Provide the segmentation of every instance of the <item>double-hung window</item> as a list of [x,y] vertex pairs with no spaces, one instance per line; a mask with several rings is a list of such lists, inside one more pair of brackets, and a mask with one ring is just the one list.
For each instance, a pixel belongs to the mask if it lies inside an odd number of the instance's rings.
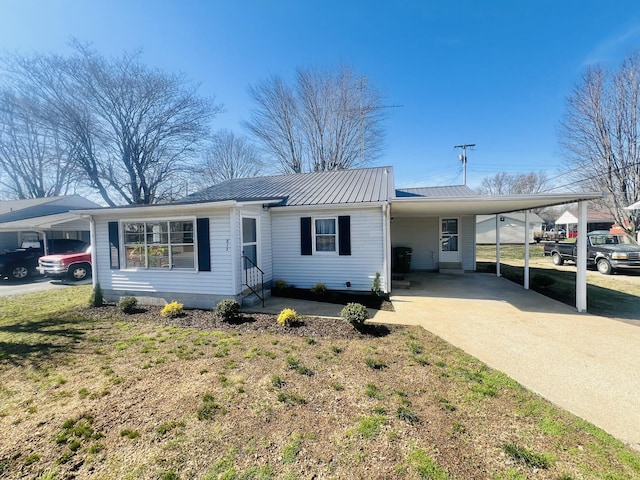
[[168,269],[195,269],[194,220],[155,220],[150,221],[126,222],[122,224],[125,250],[125,268]]
[[336,252],[337,242],[336,218],[314,218],[315,238],[315,252]]

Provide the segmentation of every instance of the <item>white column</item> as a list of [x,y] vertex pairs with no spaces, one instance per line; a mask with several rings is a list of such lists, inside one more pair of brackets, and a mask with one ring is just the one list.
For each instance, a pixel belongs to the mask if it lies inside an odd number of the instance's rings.
[[530,274],[529,263],[530,247],[529,240],[530,236],[529,219],[529,210],[525,210],[525,234],[524,273],[524,289],[528,290],[530,285]]
[[501,276],[500,267],[500,217],[497,213],[496,218],[496,276],[499,277]]
[[578,233],[577,240],[576,263],[577,268],[576,279],[576,308],[578,312],[586,312],[587,308],[587,273],[586,269],[587,261],[587,205],[586,201],[580,201],[578,207]]

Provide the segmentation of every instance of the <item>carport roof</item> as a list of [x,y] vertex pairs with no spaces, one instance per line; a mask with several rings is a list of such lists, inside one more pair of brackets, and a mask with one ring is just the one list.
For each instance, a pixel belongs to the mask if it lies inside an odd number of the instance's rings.
[[489,215],[534,209],[582,201],[599,199],[603,197],[603,193],[593,192],[584,192],[580,193],[512,195],[488,196],[473,195],[442,197],[412,197],[394,198],[391,202],[391,214],[397,216],[424,216],[447,215]]

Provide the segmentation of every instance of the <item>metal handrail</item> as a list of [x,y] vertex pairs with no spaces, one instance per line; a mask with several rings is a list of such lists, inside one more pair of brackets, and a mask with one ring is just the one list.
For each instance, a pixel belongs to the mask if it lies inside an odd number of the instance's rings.
[[[265,307],[264,292],[264,273],[248,256],[242,255],[245,277],[245,281],[243,285],[253,292],[262,302],[262,306]],[[247,268],[248,264],[251,268]],[[257,293],[259,289],[260,293]]]

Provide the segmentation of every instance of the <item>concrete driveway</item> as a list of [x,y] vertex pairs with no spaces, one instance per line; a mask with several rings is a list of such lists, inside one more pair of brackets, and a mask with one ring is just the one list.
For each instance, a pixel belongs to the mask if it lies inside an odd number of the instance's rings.
[[[636,450],[640,450],[640,368],[638,360],[640,353],[640,326],[586,314],[578,314],[575,309],[532,291],[528,291],[505,279],[488,274],[411,274],[411,288],[393,290],[392,296],[395,312],[371,311],[373,322],[419,325],[510,377],[559,406],[600,427]],[[264,310],[256,306],[256,310],[277,313],[284,307],[290,307],[305,315],[338,316],[341,306],[290,299],[270,298]]]
[[41,291],[51,290],[61,288],[65,288],[69,286],[91,284],[91,278],[80,282],[69,282],[57,280],[53,280],[45,277],[33,277],[27,282],[16,282],[0,279],[0,297],[3,297]]

